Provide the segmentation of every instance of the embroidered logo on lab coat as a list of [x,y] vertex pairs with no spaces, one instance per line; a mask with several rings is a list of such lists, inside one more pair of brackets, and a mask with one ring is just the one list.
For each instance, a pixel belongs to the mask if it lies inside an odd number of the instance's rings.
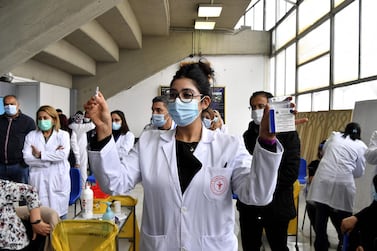
[[226,178],[223,176],[215,176],[215,177],[211,179],[211,183],[210,187],[213,194],[217,195],[221,195],[222,194],[227,190],[227,186],[228,186]]

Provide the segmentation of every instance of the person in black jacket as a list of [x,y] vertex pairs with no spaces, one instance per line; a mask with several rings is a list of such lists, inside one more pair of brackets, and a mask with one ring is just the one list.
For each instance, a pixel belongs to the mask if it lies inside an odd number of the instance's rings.
[[[323,147],[326,141],[327,140],[323,140],[319,145],[318,147],[317,158],[316,160],[311,161],[307,168],[308,168],[308,178],[305,190],[305,196],[306,196],[313,178],[317,169],[318,169],[319,163],[323,155]],[[306,201],[306,208],[308,215],[310,221],[312,225],[315,223],[315,203],[314,203],[310,201]]]
[[377,251],[377,196],[376,192],[377,188],[377,175],[375,175],[373,179],[373,200],[370,205],[354,215],[346,218],[342,220],[341,229],[343,233],[349,232],[349,245],[347,250],[352,251]]
[[21,112],[19,103],[15,95],[7,95],[3,97],[3,102],[5,113],[0,116],[0,179],[9,180],[20,183],[28,184],[29,171],[28,166],[24,161],[22,152],[26,135],[31,131],[35,129],[36,127],[34,120]]
[[[294,205],[293,186],[298,177],[300,158],[300,140],[297,131],[277,133],[278,139],[284,147],[284,152],[278,172],[278,179],[272,202],[266,206],[256,206],[246,205],[237,199],[237,208],[239,212],[239,216],[242,246],[244,251],[259,251],[262,244],[262,233],[264,227],[267,238],[272,251],[289,251],[287,245],[288,227],[289,221],[296,216],[296,210]],[[252,111],[252,117],[253,121],[250,122],[248,130],[243,135],[245,145],[250,154],[253,154],[254,149],[259,133],[259,126],[263,113],[264,108],[268,102],[268,99],[273,97],[271,93],[261,91],[253,93],[250,99],[250,107]]]

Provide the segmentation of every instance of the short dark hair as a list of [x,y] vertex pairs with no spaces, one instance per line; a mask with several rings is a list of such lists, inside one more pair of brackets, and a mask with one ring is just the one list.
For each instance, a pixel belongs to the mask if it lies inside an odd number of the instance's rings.
[[16,95],[10,94],[3,97],[3,105],[5,101],[5,100],[9,98],[13,98],[17,100],[17,99]]
[[168,98],[166,96],[162,95],[160,96],[155,96],[157,97],[153,98],[152,103],[161,102],[163,102],[166,107],[168,107]]
[[250,96],[249,103],[251,103],[252,99],[258,96],[265,96],[263,97],[267,98],[267,100],[273,97],[274,96],[270,93],[265,91],[257,91],[255,92]]

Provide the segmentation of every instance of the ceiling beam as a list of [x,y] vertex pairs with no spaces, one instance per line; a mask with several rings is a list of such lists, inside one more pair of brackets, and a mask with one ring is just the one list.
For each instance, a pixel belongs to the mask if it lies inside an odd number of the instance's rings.
[[20,0],[16,1],[0,1],[0,27],[1,33],[6,35],[0,37],[0,73],[4,73],[9,71],[14,67],[26,61],[45,48],[50,44],[56,42],[83,25],[117,5],[122,0],[108,0],[104,1],[92,0],[63,0],[51,0],[47,1],[33,0]]

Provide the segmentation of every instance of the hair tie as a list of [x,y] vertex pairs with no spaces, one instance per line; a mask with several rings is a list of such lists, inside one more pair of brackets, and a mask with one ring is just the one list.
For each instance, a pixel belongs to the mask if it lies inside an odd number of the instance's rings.
[[353,133],[357,133],[357,129],[353,129],[352,131]]

